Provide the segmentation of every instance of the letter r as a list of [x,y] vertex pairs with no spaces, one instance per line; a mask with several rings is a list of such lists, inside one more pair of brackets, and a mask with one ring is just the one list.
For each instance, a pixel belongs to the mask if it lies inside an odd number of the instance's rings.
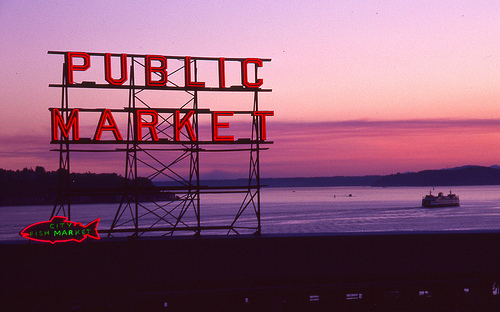
[[[136,117],[136,140],[141,141],[142,139],[142,128],[144,127],[149,128],[152,140],[154,141],[158,141],[159,139],[157,134],[156,127],[158,123],[158,114],[156,111],[152,110],[137,110]],[[147,122],[142,119],[143,114],[144,115],[149,115],[153,118],[151,122]]]

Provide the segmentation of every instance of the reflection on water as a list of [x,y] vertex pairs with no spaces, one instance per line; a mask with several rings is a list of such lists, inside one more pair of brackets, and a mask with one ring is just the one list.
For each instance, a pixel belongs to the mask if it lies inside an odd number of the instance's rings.
[[[298,188],[266,188],[262,190],[261,199],[262,233],[309,233],[332,232],[416,231],[475,230],[500,230],[500,186],[472,186],[468,187],[453,187],[452,191],[461,197],[461,207],[433,208],[420,208],[422,196],[428,193],[430,189],[423,187],[402,187],[386,188],[352,187]],[[0,240],[21,239],[18,234],[26,225],[50,219],[51,206],[27,206],[25,207],[0,207]],[[242,201],[242,194],[205,194],[201,196],[202,207],[201,216],[203,225],[228,225],[233,219]],[[72,205],[72,219],[86,224],[100,217],[99,229],[109,229],[116,212],[118,204],[98,204],[94,205]],[[194,214],[187,213],[184,222],[189,223],[194,222]],[[449,192],[450,187],[436,187],[435,191]],[[251,221],[254,216],[242,216],[242,222],[247,218]]]
[[[430,231],[453,230],[489,230],[500,229],[500,186],[474,186],[472,187],[453,187],[453,192],[461,197],[461,207],[431,208],[424,208],[420,207],[422,196],[428,193],[430,189],[423,187],[397,187],[393,188],[345,187],[289,189],[278,189],[269,194],[272,198],[267,198],[265,191],[263,197],[263,212],[265,228],[267,233],[291,232],[360,232],[383,231]],[[442,187],[434,190],[447,192],[450,188]]]

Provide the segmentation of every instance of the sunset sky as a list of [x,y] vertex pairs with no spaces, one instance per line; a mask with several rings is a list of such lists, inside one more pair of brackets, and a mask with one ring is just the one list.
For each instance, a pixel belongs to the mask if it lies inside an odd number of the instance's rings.
[[[262,177],[292,177],[383,174],[460,166],[469,164],[489,166],[500,163],[500,1],[259,1],[133,1],[8,1],[0,1],[0,61],[2,74],[0,78],[0,168],[13,170],[40,165],[49,170],[58,169],[58,154],[50,151],[50,107],[60,107],[60,89],[47,87],[52,83],[60,83],[63,59],[58,55],[48,55],[46,51],[72,51],[191,56],[270,58],[258,74],[264,81],[263,87],[274,90],[260,97],[261,109],[274,111],[275,115],[268,119],[268,139],[275,143],[260,156]],[[123,158],[94,161],[78,155],[71,169],[81,172],[123,172]],[[207,177],[233,177],[237,173],[247,170],[248,164],[226,165],[222,157],[203,169]],[[90,102],[100,107],[125,106],[112,95],[75,97],[77,103]],[[245,97],[231,99],[233,105],[247,105]],[[212,103],[208,100],[200,106],[210,107]]]

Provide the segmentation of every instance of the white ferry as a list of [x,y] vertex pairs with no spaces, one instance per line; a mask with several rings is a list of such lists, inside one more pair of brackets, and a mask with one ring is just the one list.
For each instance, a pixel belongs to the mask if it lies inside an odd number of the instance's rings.
[[443,207],[460,206],[460,201],[458,196],[450,191],[449,195],[444,196],[442,192],[439,192],[437,197],[433,195],[430,191],[429,195],[425,195],[422,199],[422,206],[425,207]]

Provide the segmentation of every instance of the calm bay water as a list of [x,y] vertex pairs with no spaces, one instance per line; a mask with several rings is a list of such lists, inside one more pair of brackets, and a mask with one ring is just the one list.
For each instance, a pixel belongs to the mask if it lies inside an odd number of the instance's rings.
[[[451,188],[453,192],[460,196],[462,206],[445,208],[421,208],[421,197],[429,192],[429,187],[394,187],[390,188],[348,187],[281,188],[264,188],[261,194],[261,214],[262,230],[263,234],[278,233],[310,233],[355,232],[420,231],[485,230],[500,230],[500,186],[468,186]],[[18,233],[26,226],[36,222],[48,220],[52,210],[52,206],[26,206],[22,207],[0,207],[0,241],[13,241],[22,240]],[[242,201],[242,194],[209,195],[205,194],[201,196],[202,208],[202,225],[229,225]],[[72,205],[72,220],[86,224],[97,218],[101,218],[98,230],[108,229],[115,215],[118,204],[97,204],[93,205]],[[449,187],[436,187],[433,194],[439,191],[446,193],[450,191]],[[242,216],[241,221],[252,220],[254,216]],[[187,212],[185,220],[189,223],[193,218]]]

